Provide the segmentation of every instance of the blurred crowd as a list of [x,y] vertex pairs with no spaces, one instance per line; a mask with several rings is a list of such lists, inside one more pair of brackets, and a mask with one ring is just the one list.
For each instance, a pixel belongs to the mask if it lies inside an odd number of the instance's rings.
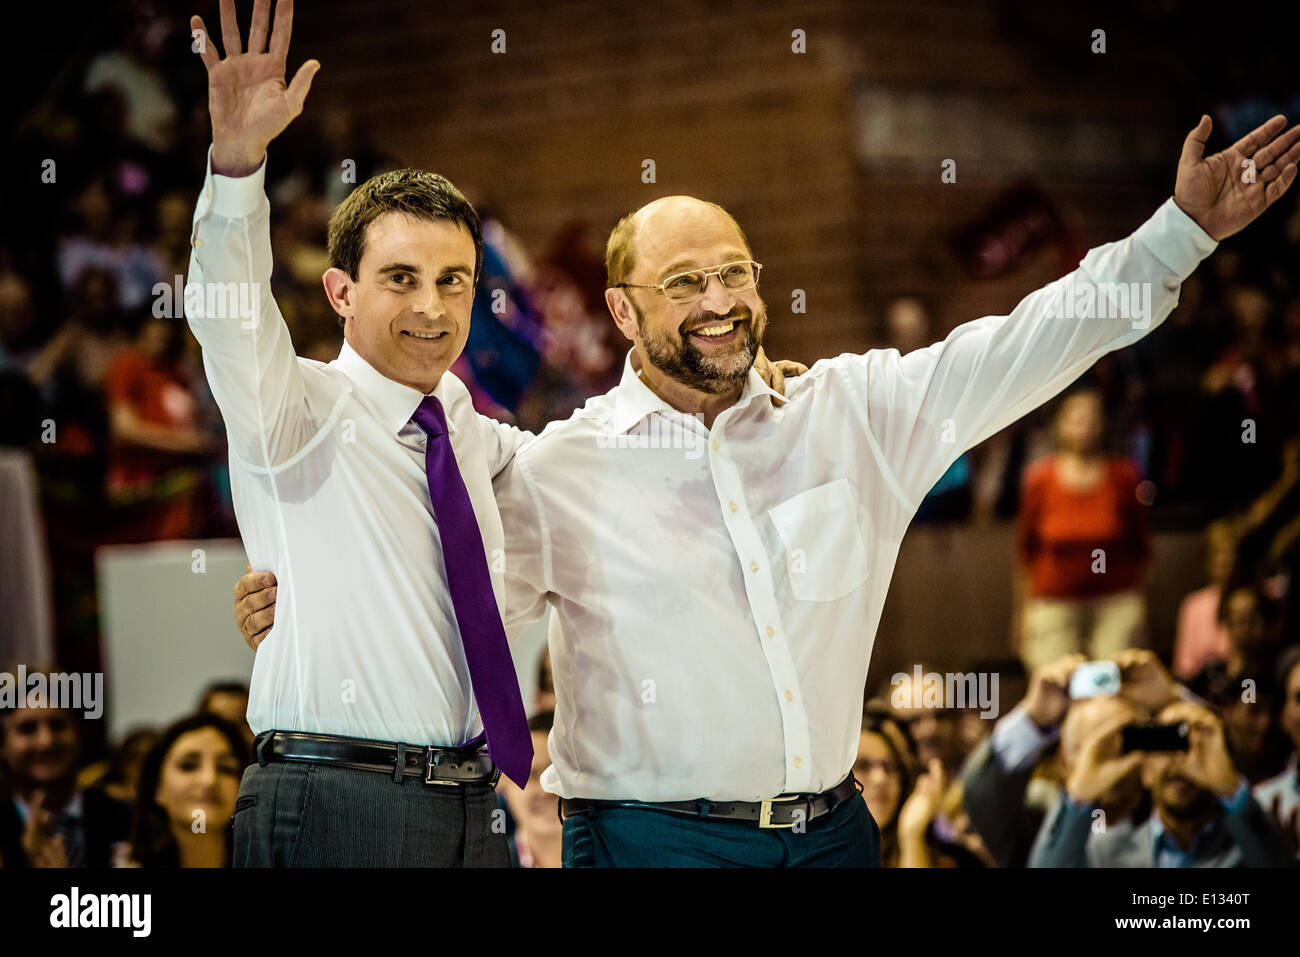
[[[1122,649],[1101,661],[1113,663],[1114,683],[1081,688],[1074,678],[1087,659],[1073,652],[1027,673],[1015,660],[989,663],[971,674],[998,675],[992,709],[921,667],[867,696],[853,775],[881,833],[882,861],[886,867],[1287,867],[1300,861],[1300,645],[1289,645],[1266,662],[1232,653],[1220,666],[1206,665],[1191,682],[1178,682],[1149,649]],[[205,690],[195,711],[161,729],[143,728],[129,732],[104,761],[84,762],[79,714],[26,701],[0,711],[0,867],[228,867],[240,776],[250,757],[253,736],[246,722],[247,686],[220,682]],[[526,790],[502,777],[496,793],[514,867],[560,867],[562,830],[557,798],[540,787],[556,705],[546,656],[542,657],[529,723],[535,755]],[[1173,742],[1129,737],[1134,732],[1177,731]]]

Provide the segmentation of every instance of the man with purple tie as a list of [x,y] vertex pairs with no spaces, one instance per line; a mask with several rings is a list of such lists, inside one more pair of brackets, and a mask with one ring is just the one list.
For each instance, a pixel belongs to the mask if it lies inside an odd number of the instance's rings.
[[327,364],[296,357],[286,325],[268,289],[272,267],[268,203],[263,185],[267,146],[299,114],[319,63],[310,59],[285,83],[293,0],[279,0],[268,42],[271,0],[256,0],[245,52],[231,0],[220,0],[223,59],[197,16],[190,21],[208,76],[213,138],[204,188],[195,213],[185,309],[229,435],[232,491],[245,547],[253,564],[273,570],[284,587],[276,638],[258,653],[250,686],[249,723],[257,734],[256,761],[243,776],[234,819],[235,866],[506,866],[509,857],[493,789],[501,772],[523,787],[532,761],[531,739],[502,623],[503,534],[491,483],[528,435],[477,415],[464,385],[447,370],[465,346],[483,246],[478,215],[456,188],[438,174],[408,169],[382,174],[357,187],[330,217],[325,291],[345,330],[340,358]]

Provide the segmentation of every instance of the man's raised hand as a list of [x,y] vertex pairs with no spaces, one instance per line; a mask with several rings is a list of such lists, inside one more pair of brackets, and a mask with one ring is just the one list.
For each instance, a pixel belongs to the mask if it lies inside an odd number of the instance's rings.
[[1300,125],[1285,131],[1287,119],[1280,113],[1223,151],[1207,157],[1203,155],[1213,125],[1207,114],[1186,137],[1178,167],[1174,195],[1175,203],[1217,242],[1240,231],[1287,191],[1297,174],[1297,162],[1300,158]]
[[293,17],[293,0],[278,0],[268,48],[267,37],[271,0],[255,0],[247,50],[243,50],[233,0],[219,0],[224,58],[220,57],[200,16],[191,17],[191,31],[200,31],[196,47],[208,73],[209,107],[213,130],[212,164],[214,173],[237,177],[249,175],[259,167],[268,145],[301,111],[315,74],[321,66],[314,58],[302,63],[289,85],[285,84],[286,64]]

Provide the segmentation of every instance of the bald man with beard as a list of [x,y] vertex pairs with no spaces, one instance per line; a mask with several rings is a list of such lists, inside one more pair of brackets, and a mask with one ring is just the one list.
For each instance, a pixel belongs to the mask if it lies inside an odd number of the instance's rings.
[[1067,785],[1040,828],[1029,857],[1029,867],[1087,867],[1087,843],[1091,835],[1108,830],[1115,833],[1131,833],[1151,807],[1141,782],[1141,753],[1120,754],[1119,737],[1123,726],[1149,721],[1151,712],[1119,695],[1084,699],[1072,705],[1061,726],[1059,764]]
[[[1086,849],[1079,848],[1080,821],[1092,816],[1088,793],[1077,783],[1066,787],[1072,793],[1067,810],[1063,811],[1064,830],[1076,836],[1059,841],[1058,854],[1041,861],[1043,866],[1120,867],[1287,867],[1296,865],[1281,833],[1253,797],[1247,781],[1233,765],[1226,746],[1222,724],[1215,714],[1188,701],[1178,701],[1163,708],[1155,718],[1161,724],[1189,723],[1190,738],[1188,751],[1118,754],[1119,732],[1124,720],[1114,720],[1094,737],[1094,761],[1085,756],[1079,765],[1093,764],[1092,778],[1104,777],[1107,763],[1119,771],[1139,770],[1143,787],[1150,793],[1154,811],[1135,828],[1107,828],[1089,838],[1084,830]],[[1076,783],[1089,776],[1086,770],[1076,775]],[[1070,853],[1071,844],[1084,854]]]

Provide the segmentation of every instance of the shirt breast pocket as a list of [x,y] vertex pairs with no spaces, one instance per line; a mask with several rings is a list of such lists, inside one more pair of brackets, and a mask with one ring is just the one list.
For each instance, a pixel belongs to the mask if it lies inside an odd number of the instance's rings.
[[811,601],[831,601],[841,598],[861,586],[868,576],[868,563],[854,490],[848,480],[843,478],[802,493],[771,509],[768,513],[784,545],[791,588],[797,599]]

